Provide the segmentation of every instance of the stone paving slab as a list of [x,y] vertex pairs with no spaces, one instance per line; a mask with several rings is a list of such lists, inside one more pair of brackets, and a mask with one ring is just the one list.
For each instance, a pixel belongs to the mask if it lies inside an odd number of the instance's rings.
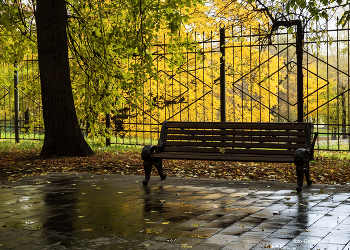
[[197,249],[201,250],[232,249],[350,249],[350,186],[315,185],[303,188],[301,195],[295,192],[296,183],[237,181],[169,178],[163,182],[153,177],[147,188],[142,186],[143,176],[72,174],[53,173],[45,176],[30,177],[11,183],[5,183],[0,190],[0,249],[130,249]]

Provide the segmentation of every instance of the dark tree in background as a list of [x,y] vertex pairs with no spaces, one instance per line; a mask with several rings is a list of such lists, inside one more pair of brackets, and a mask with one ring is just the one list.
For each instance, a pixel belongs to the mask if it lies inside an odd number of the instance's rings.
[[66,26],[67,18],[66,5],[65,0],[37,0],[36,18],[37,32],[38,53],[41,87],[43,114],[45,129],[45,133],[44,144],[40,155],[44,157],[61,156],[86,156],[94,154],[92,150],[85,140],[79,126],[74,103],[71,85],[69,64]]

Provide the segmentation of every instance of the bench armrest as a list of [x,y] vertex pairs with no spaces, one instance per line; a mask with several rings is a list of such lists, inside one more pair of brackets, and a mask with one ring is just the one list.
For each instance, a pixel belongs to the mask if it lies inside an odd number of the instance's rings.
[[148,160],[150,158],[150,154],[154,152],[156,150],[162,148],[157,145],[146,145],[142,150],[141,154],[142,160]]
[[150,157],[150,153],[151,155],[154,151],[159,150],[159,152],[162,148],[164,143],[164,139],[166,127],[167,120],[162,123],[162,126],[159,139],[157,145],[147,145],[142,149],[141,156],[143,160],[148,160]]

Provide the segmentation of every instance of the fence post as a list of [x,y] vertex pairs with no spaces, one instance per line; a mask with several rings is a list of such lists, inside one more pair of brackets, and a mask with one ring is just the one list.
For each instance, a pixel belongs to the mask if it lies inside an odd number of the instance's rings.
[[15,141],[17,143],[19,143],[19,94],[18,87],[19,77],[18,73],[17,62],[15,62],[14,65],[14,119]]
[[298,113],[297,118],[298,116],[298,122],[303,122],[303,104],[304,100],[303,91],[303,71],[302,73],[303,68],[302,64],[303,58],[303,33],[301,20],[296,20],[297,30],[296,44],[297,64],[297,107]]
[[[110,123],[111,117],[110,113],[107,113],[106,116],[106,130],[109,130],[111,126],[111,121]],[[108,137],[106,137],[106,147],[111,145],[110,138]]]
[[220,60],[220,112],[221,122],[226,122],[226,84],[225,65],[225,27],[221,27],[220,30],[220,51],[221,55]]

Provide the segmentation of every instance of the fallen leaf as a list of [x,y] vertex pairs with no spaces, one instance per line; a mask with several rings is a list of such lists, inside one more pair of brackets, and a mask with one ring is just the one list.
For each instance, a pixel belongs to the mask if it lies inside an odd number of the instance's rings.
[[193,224],[194,227],[202,227],[204,225],[198,224]]

